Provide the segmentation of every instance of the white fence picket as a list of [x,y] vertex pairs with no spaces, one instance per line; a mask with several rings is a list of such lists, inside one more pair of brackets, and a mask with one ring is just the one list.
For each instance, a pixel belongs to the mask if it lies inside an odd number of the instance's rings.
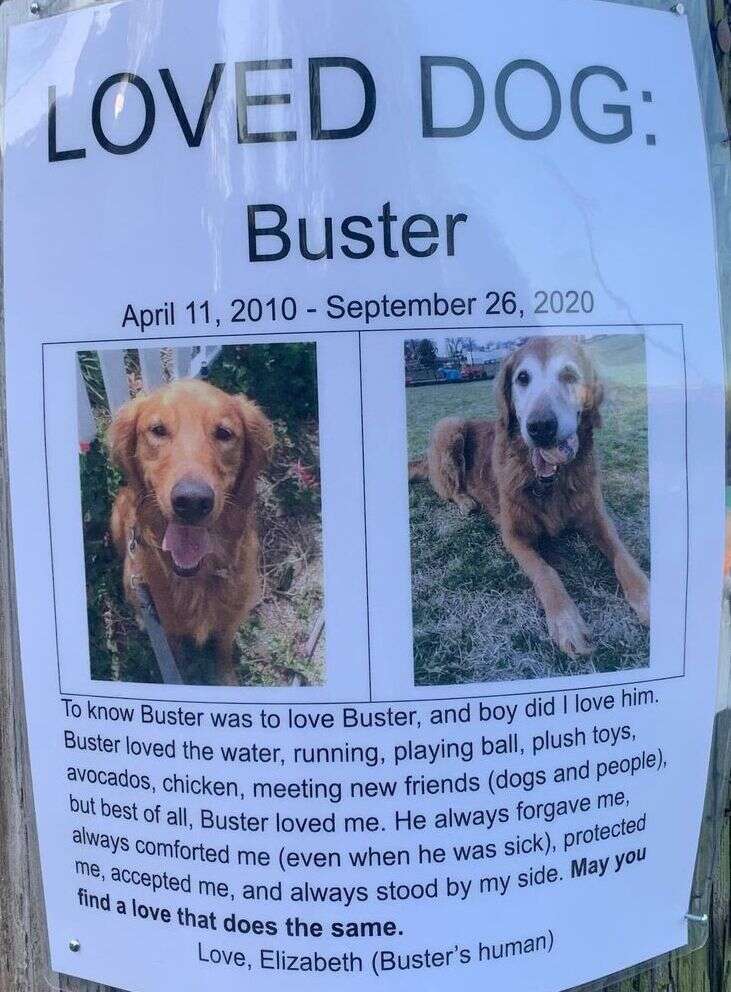
[[130,399],[130,390],[124,363],[124,353],[120,350],[100,350],[98,354],[110,412],[113,416],[120,407]]
[[165,379],[162,362],[162,353],[160,349],[154,348],[139,348],[139,355],[143,388],[147,391],[153,390],[164,383]]
[[172,374],[174,378],[182,378],[189,375],[190,366],[193,355],[193,347],[177,348],[172,350],[173,364]]

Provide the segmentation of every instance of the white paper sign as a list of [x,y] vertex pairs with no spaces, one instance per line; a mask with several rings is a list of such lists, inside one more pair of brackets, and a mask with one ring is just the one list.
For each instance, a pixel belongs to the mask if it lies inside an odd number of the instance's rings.
[[131,990],[337,989],[430,988],[556,990],[590,981],[684,944],[714,711],[723,516],[723,379],[712,215],[704,135],[688,28],[684,16],[601,3],[335,3],[171,3],[110,4],[13,28],[10,40],[5,135],[6,384],[20,641],[53,968]]

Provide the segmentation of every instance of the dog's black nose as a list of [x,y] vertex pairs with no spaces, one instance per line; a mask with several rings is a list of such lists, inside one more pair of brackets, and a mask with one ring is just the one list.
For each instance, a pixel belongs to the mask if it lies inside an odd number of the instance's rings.
[[543,414],[529,419],[527,425],[527,431],[532,441],[539,447],[549,448],[555,445],[557,437],[558,424],[556,416],[552,414]]
[[193,479],[181,479],[173,488],[171,494],[171,504],[176,515],[184,524],[200,524],[213,510],[215,495],[212,489],[207,483]]

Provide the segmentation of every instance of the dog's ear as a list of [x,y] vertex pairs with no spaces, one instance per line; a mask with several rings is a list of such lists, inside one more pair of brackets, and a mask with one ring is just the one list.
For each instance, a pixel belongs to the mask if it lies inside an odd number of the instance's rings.
[[125,404],[120,408],[114,417],[107,433],[107,442],[113,465],[121,472],[128,484],[134,484],[140,479],[136,461],[137,429],[137,423],[144,397],[138,396]]
[[602,422],[600,408],[604,398],[604,388],[596,369],[588,356],[584,353],[585,377],[582,417],[589,426],[599,428]]
[[254,497],[256,479],[269,462],[275,441],[273,425],[256,403],[244,396],[237,396],[237,400],[243,428],[243,457],[242,466],[237,486],[238,493],[244,504]]
[[500,423],[509,435],[514,430],[516,420],[512,397],[512,382],[515,365],[515,352],[502,363],[498,376],[495,388],[496,402]]

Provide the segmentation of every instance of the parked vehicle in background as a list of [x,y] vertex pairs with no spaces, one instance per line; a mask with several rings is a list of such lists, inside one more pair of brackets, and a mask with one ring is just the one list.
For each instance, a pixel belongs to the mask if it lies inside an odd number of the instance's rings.
[[488,378],[485,363],[474,363],[472,364],[463,364],[461,368],[462,381],[469,381],[484,380]]

